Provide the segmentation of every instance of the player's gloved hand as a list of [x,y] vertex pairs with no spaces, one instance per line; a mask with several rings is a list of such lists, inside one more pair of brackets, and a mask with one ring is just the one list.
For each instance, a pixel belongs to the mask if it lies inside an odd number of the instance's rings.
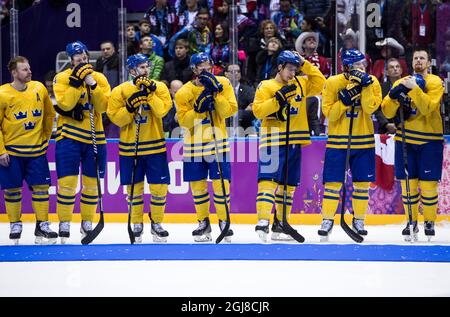
[[212,73],[210,73],[204,70],[205,71],[202,71],[198,77],[200,82],[204,85],[206,89],[214,93],[221,92],[223,91],[223,86]]
[[282,106],[280,104],[280,106],[279,110],[269,115],[269,117],[273,117],[277,119],[278,120],[285,122],[287,119],[288,112],[290,108],[288,103],[287,103]]
[[84,63],[80,63],[72,69],[72,72],[69,78],[69,85],[74,86],[72,87],[78,88],[82,85],[84,80],[87,75],[92,74],[94,70],[91,64]]
[[296,96],[296,87],[295,83],[290,85],[284,86],[278,90],[275,94],[275,98],[276,98],[280,106],[281,107],[279,108],[288,106],[289,100]]
[[347,106],[354,106],[357,99],[360,99],[361,95],[361,86],[358,84],[354,84],[352,85],[347,85],[347,87],[341,90],[338,95],[339,99]]
[[145,91],[140,91],[133,93],[127,100],[126,105],[126,109],[131,113],[132,113],[136,112],[139,107],[147,104],[147,95]]
[[152,93],[156,90],[156,86],[157,87],[155,82],[146,76],[142,75],[138,75],[134,80],[134,83],[138,89],[143,90],[147,93],[147,95]]
[[83,104],[82,106],[79,102],[74,108],[68,111],[65,111],[60,108],[56,105],[54,107],[56,112],[60,115],[64,116],[69,117],[77,121],[83,121],[84,116],[83,113]]
[[399,113],[401,107],[403,110],[403,115],[404,121],[408,120],[412,114],[413,110],[412,105],[412,101],[410,97],[403,93],[401,94],[400,95],[398,101],[399,99],[400,106],[397,111],[397,114],[396,114],[400,119],[400,115]]
[[389,93],[389,97],[392,99],[396,99],[397,101],[400,97],[400,93],[401,95],[402,93],[406,95],[411,90],[402,84],[399,84],[391,89]]
[[356,83],[360,84],[362,87],[366,87],[373,83],[373,81],[370,75],[366,73],[356,69],[354,69],[350,71],[349,76],[350,81]]
[[209,110],[214,110],[214,99],[211,92],[206,89],[198,96],[198,97],[194,105],[194,111],[198,113],[203,113]]

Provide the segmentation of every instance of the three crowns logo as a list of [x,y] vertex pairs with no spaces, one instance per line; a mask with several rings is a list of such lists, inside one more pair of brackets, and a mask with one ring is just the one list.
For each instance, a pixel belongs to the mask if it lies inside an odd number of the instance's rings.
[[14,115],[16,119],[16,120],[20,120],[26,118],[27,118],[27,112],[24,112],[20,111],[20,112],[16,114],[15,112]]
[[35,122],[31,122],[31,121],[27,123],[24,123],[24,126],[25,130],[31,130],[35,128],[36,123]]
[[32,112],[33,117],[40,117],[42,114],[42,110],[39,111],[39,109],[37,109],[33,111]]

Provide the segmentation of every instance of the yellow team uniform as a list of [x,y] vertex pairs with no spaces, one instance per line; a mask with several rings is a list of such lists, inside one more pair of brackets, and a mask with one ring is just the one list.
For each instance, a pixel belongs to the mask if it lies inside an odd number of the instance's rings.
[[[166,84],[155,81],[157,89],[147,97],[148,104],[144,106],[141,113],[138,149],[138,167],[142,165],[142,170],[136,173],[131,220],[134,224],[143,222],[143,209],[144,177],[146,173],[150,184],[151,200],[151,220],[157,223],[162,222],[165,208],[167,191],[170,180],[166,155],[166,147],[163,128],[162,119],[170,110],[172,106],[172,99]],[[121,157],[120,164],[122,185],[127,185],[128,195],[131,196],[131,171],[133,167],[133,160],[135,153],[136,131],[136,120],[139,120],[139,115],[131,113],[127,110],[125,104],[131,95],[139,91],[132,82],[125,82],[112,90],[108,103],[107,115],[113,123],[120,127],[120,134],[119,153]]]
[[[11,222],[19,222],[21,214],[22,183],[24,178],[32,188],[32,205],[36,215],[37,221],[48,221],[48,190],[50,182],[50,177],[46,155],[49,140],[51,136],[55,112],[46,88],[38,81],[29,81],[24,91],[17,91],[10,83],[0,86],[0,155],[7,153],[10,157],[10,167],[0,167],[1,186],[4,190],[6,209]],[[34,163],[30,163],[34,159]]]
[[[266,173],[261,168],[261,158],[266,157],[271,162],[278,158],[273,156],[277,150],[280,155],[284,155],[283,147],[286,143],[286,123],[270,115],[279,110],[279,104],[274,94],[285,85],[273,79],[261,81],[256,91],[252,109],[255,117],[262,120],[261,129],[261,136],[259,142],[260,160],[258,178],[258,192],[256,206],[259,219],[269,219],[275,201],[276,202],[277,218],[282,219],[282,210],[283,194],[281,186],[277,189],[278,185],[283,183],[282,170],[285,160],[282,156],[275,171]],[[321,95],[325,78],[318,68],[314,66],[308,61],[304,61],[301,71],[307,76],[298,76],[287,84],[293,84],[297,86],[296,91],[297,95],[290,101],[290,120],[289,143],[291,147],[288,162],[289,166],[287,208],[287,215],[291,212],[294,192],[300,180],[300,147],[311,143],[307,116],[306,97]]]

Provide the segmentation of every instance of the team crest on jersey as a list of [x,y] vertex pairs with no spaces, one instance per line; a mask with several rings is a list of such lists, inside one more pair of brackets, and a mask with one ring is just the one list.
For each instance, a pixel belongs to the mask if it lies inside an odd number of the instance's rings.
[[26,110],[25,112],[20,111],[19,113],[14,113],[14,117],[15,115],[16,120],[19,120],[27,118],[27,114]]
[[33,130],[35,127],[36,123],[34,122],[30,122],[32,121],[25,123],[24,122],[24,126],[25,130]]
[[301,102],[302,100],[301,94],[300,96],[298,93],[294,99],[296,102]]
[[299,109],[299,108],[291,106],[290,109],[290,114],[291,116],[296,115],[298,115]]
[[38,93],[36,93],[36,97],[37,97],[36,101],[38,102],[41,101],[40,97]]
[[40,117],[42,114],[42,110],[39,111],[39,109],[35,109],[37,110],[32,111],[32,116],[35,117]]

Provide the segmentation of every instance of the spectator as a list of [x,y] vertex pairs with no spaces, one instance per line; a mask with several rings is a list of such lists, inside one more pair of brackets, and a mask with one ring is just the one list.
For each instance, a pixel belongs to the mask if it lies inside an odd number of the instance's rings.
[[[345,32],[341,37],[344,43],[343,42],[343,47],[340,48],[337,55],[337,73],[342,73],[343,71],[342,60],[342,55],[345,51],[353,48],[354,49],[358,49],[358,34],[354,32],[351,28],[348,28]],[[367,68],[368,73],[372,73],[372,62],[371,57],[367,54],[365,54],[367,64]]]
[[136,33],[135,26],[132,24],[127,24],[127,30],[126,28],[127,36],[127,56],[136,55],[139,51],[139,41],[136,40]]
[[273,18],[274,23],[276,24],[277,30],[279,30],[281,38],[285,41],[284,45],[285,49],[294,49],[294,45],[295,41],[300,34],[301,33],[300,26],[303,20],[303,15],[296,10],[296,9],[292,7],[291,0],[280,0],[280,11],[275,14]]
[[153,50],[153,42],[151,36],[145,36],[141,38],[140,43],[141,53],[147,56],[149,60],[149,78],[156,80],[160,80],[161,73],[164,66],[164,59],[156,54]]
[[381,41],[375,43],[377,47],[381,48],[381,54],[382,58],[375,61],[373,68],[373,75],[377,77],[380,82],[383,82],[386,75],[386,70],[387,66],[385,61],[393,57],[398,59],[402,68],[402,77],[407,76],[408,74],[408,69],[407,64],[405,59],[399,56],[404,55],[404,47],[400,44],[393,38],[388,37]]
[[169,39],[177,32],[178,22],[178,18],[173,7],[167,4],[167,0],[155,0],[155,4],[147,11],[144,17],[150,24],[150,33],[155,35],[162,43],[163,47],[167,45]]
[[165,82],[168,87],[171,82],[176,79],[180,80],[183,84],[187,82],[192,79],[193,75],[190,65],[189,46],[187,40],[183,39],[178,39],[175,44],[175,57],[169,62],[165,63],[161,76],[161,81]]
[[183,28],[187,26],[192,26],[196,20],[196,17],[200,8],[200,7],[197,0],[186,0],[185,2],[185,6],[180,6],[178,13],[179,23],[179,28]]
[[230,57],[230,48],[228,32],[228,25],[224,22],[223,22],[216,25],[215,29],[214,38],[214,42],[211,46],[210,51],[210,55],[213,61],[214,65],[212,71],[213,75],[218,75],[223,72],[224,65],[229,63]]
[[250,127],[253,127],[253,122],[255,118],[252,111],[252,107],[255,94],[255,89],[251,86],[241,81],[241,69],[239,65],[235,64],[229,64],[225,66],[224,75],[233,83],[233,76],[235,79],[236,85],[234,89],[238,104],[238,111],[239,127],[242,127],[244,130],[244,135],[255,134],[255,131],[246,130]]
[[299,7],[299,11],[302,12],[305,17],[325,17],[328,13],[331,7],[331,1],[329,0],[301,0],[300,3]]
[[260,48],[262,49],[266,49],[267,44],[268,40],[274,37],[278,38],[283,45],[283,41],[277,29],[277,27],[275,23],[271,20],[265,20],[261,22],[260,27]]
[[145,36],[150,36],[152,40],[152,44],[153,46],[152,50],[159,56],[163,57],[164,55],[163,49],[163,45],[159,39],[156,35],[150,33],[151,29],[150,24],[146,19],[144,19],[139,22],[139,30],[140,31],[136,32],[135,38],[138,42]]
[[410,24],[408,37],[411,41],[410,47],[429,47],[434,48],[435,32],[435,10],[432,1],[428,0],[419,0],[411,2],[409,9],[409,13],[406,13],[409,18]]
[[[205,8],[201,8],[198,12],[196,16],[195,22],[193,26],[193,29],[189,32],[188,39],[191,54],[193,54],[201,52],[205,52],[209,47],[212,42],[212,33],[208,26],[211,21],[209,10]],[[193,0],[186,0],[191,1]]]
[[119,85],[119,58],[118,54],[115,49],[113,42],[109,41],[105,41],[100,44],[101,55],[96,62],[95,71],[103,73],[107,79],[109,83],[111,88],[113,88]]
[[317,49],[319,38],[319,33],[315,32],[303,32],[297,39],[295,45],[295,49],[307,60],[315,66],[319,68],[323,75],[327,78],[331,75],[331,66],[329,61],[326,57],[321,56],[317,53]]
[[279,54],[282,49],[282,45],[280,40],[275,37],[271,37],[273,38],[269,39],[265,50],[259,52],[256,57],[257,73],[257,81],[258,83],[263,80],[269,79],[274,77],[276,73],[277,69],[277,58]]

